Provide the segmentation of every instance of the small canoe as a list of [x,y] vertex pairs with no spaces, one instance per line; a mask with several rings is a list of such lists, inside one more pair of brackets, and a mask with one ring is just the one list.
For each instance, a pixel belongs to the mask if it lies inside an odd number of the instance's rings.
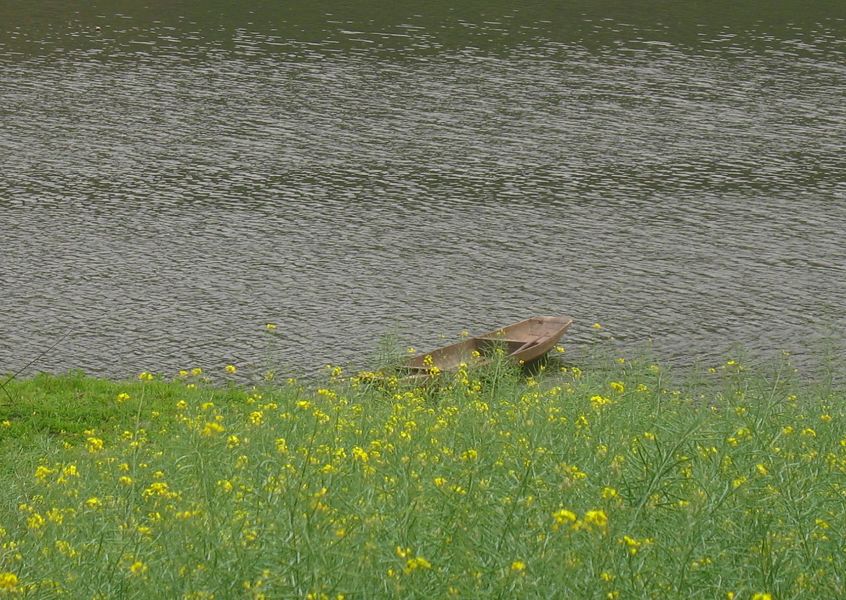
[[527,319],[475,337],[471,337],[461,342],[439,348],[427,353],[415,355],[404,362],[402,370],[412,377],[424,377],[430,375],[436,366],[439,371],[455,371],[462,363],[479,365],[488,362],[497,348],[501,348],[509,359],[520,365],[527,365],[543,357],[560,339],[574,321],[568,316],[539,316]]

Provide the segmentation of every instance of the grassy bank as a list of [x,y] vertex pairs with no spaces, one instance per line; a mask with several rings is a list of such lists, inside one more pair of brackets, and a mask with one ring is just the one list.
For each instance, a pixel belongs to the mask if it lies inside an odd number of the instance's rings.
[[333,372],[324,383],[305,386],[292,382],[259,389],[202,383],[200,374],[113,383],[74,375],[11,382],[0,400],[0,478],[0,594],[37,598],[396,598],[565,597],[600,599],[666,597],[751,599],[843,597],[846,593],[846,484],[846,418],[842,392],[799,380],[787,364],[771,370],[748,370],[734,360],[700,373],[671,374],[649,361],[612,360],[589,368],[553,368],[527,379],[502,366],[445,377],[427,389]]

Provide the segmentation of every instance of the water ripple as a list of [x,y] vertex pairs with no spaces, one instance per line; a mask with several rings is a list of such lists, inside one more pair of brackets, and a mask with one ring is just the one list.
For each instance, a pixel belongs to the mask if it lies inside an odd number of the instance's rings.
[[[0,44],[0,192],[3,307],[0,311],[0,372],[15,370],[68,331],[72,333],[34,367],[46,370],[78,368],[109,375],[230,362],[297,372],[331,361],[361,363],[388,330],[423,348],[465,329],[481,330],[535,313],[570,313],[580,321],[570,337],[575,348],[589,348],[597,336],[587,325],[600,320],[625,349],[651,341],[657,354],[674,361],[714,360],[736,342],[763,353],[802,349],[846,325],[846,251],[841,239],[846,220],[846,130],[844,22],[832,16],[771,28],[753,19],[729,26],[703,19],[691,32],[629,18],[597,19],[586,12],[563,30],[558,21],[509,9],[492,16],[447,11],[437,19],[398,12],[373,21],[341,15],[262,20],[261,15],[175,14],[156,22],[138,8],[108,16],[96,5],[56,26],[46,18],[15,26],[14,2]],[[261,329],[268,320],[280,323],[281,341],[272,345]]]

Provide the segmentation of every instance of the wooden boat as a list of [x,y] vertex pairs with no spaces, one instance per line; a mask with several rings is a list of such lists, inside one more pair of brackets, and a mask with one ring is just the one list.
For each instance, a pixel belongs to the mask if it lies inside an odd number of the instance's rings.
[[501,348],[509,359],[521,365],[527,365],[539,359],[553,348],[574,321],[568,316],[537,316],[501,328],[424,354],[419,354],[405,361],[401,370],[411,377],[425,377],[440,371],[454,371],[463,363],[470,365],[478,365],[488,363],[497,348]]

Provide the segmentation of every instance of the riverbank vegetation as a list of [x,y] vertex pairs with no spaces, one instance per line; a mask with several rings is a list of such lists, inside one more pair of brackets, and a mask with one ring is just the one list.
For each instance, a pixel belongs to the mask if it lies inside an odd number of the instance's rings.
[[25,598],[416,598],[561,597],[609,599],[674,597],[744,599],[829,598],[846,596],[846,418],[843,393],[829,382],[803,381],[786,361],[772,369],[748,368],[737,359],[697,372],[675,373],[648,360],[617,358],[575,366],[553,361],[532,377],[515,372],[502,363],[481,369],[465,369],[422,387],[367,373],[348,376],[336,367],[323,380],[305,385],[293,380],[252,387],[206,381],[199,369],[168,378],[145,373],[131,381],[105,381],[78,374],[36,377],[9,383],[0,399],[0,595]]

